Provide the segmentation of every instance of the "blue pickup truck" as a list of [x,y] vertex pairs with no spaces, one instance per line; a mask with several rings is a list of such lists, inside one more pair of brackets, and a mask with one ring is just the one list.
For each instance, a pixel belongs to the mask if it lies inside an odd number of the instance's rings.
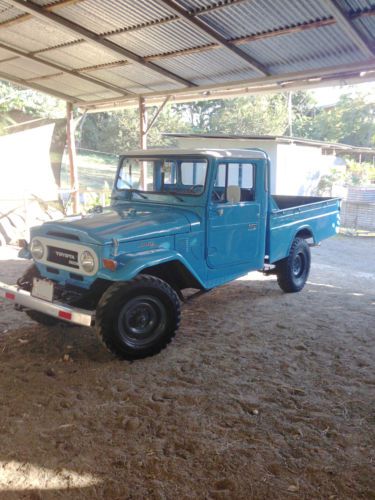
[[180,323],[180,307],[185,289],[196,289],[198,294],[210,290],[255,270],[276,274],[279,285],[284,292],[299,292],[304,286],[310,270],[310,247],[338,232],[340,203],[338,199],[294,196],[271,196],[270,191],[270,164],[266,153],[257,149],[239,150],[156,150],[132,152],[120,158],[113,189],[111,207],[96,207],[89,215],[70,217],[33,228],[30,242],[22,251],[23,255],[33,260],[33,264],[18,281],[18,287],[0,283],[0,297],[12,301],[35,321],[50,326],[62,322],[95,327],[100,338],[111,351],[123,359],[138,359],[157,353],[167,345],[175,335]]

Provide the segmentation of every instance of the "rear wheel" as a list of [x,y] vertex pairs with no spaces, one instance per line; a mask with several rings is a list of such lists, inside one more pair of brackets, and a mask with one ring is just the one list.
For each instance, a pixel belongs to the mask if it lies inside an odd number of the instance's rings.
[[278,283],[282,290],[287,293],[291,293],[301,291],[307,280],[310,271],[311,255],[309,246],[305,239],[296,237],[293,242],[288,257],[276,263],[276,271]]
[[172,340],[179,326],[180,318],[180,304],[176,292],[166,283],[160,279],[149,275],[141,275],[128,282],[112,284],[105,292],[99,302],[96,313],[96,325],[98,334],[108,349],[120,358],[129,360],[138,359],[153,355],[161,351]]

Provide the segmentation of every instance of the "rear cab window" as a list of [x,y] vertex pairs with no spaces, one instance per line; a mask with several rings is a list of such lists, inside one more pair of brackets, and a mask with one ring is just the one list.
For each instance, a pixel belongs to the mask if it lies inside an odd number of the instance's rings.
[[255,193],[254,189],[255,183],[255,166],[252,162],[220,162],[217,167],[217,171],[212,194],[212,201],[218,203],[223,202],[227,202],[227,195],[228,187],[234,186],[238,188],[239,198],[239,202],[254,201],[255,199]]

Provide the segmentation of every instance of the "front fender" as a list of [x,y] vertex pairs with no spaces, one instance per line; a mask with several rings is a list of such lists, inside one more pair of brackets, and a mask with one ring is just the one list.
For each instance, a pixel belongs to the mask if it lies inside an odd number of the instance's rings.
[[158,249],[145,252],[124,254],[117,258],[118,266],[116,271],[114,272],[104,269],[99,270],[98,277],[104,279],[112,281],[129,281],[145,269],[168,262],[174,261],[178,261],[183,264],[199,283],[205,288],[201,278],[197,274],[191,266],[181,254],[173,250],[163,249]]

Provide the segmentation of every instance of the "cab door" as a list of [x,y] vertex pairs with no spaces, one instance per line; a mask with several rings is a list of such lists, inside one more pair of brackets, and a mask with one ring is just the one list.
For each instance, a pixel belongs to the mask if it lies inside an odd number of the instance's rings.
[[[243,161],[225,161],[217,165],[216,177],[211,195],[211,201],[208,212],[207,257],[207,263],[210,268],[226,268],[242,264],[246,264],[255,269],[263,267],[264,251],[264,220],[261,202],[264,198],[264,192],[258,193],[256,188],[257,184],[256,179],[261,174],[257,170],[257,165],[249,160]],[[232,186],[229,191],[236,196],[228,198],[228,186]]]

